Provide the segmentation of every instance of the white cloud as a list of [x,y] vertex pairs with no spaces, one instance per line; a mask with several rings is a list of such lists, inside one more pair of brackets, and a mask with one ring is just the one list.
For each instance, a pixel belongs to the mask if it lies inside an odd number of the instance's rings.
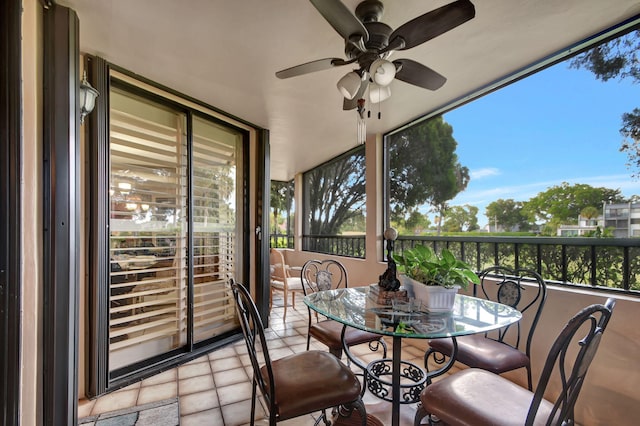
[[470,173],[470,177],[472,180],[475,179],[481,179],[487,177],[500,175],[501,173],[499,169],[495,168],[481,168],[483,169],[471,170]]

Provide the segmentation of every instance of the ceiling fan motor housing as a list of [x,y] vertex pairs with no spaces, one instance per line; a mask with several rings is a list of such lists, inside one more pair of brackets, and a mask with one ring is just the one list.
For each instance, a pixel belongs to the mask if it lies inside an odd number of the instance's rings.
[[369,34],[368,40],[365,44],[366,51],[362,52],[359,48],[352,43],[345,43],[345,54],[348,59],[357,59],[357,60],[361,68],[367,69],[372,62],[380,57],[385,57],[389,55],[380,55],[379,51],[385,48],[388,44],[389,38],[393,30],[387,24],[380,22],[363,23]]
[[355,10],[355,14],[361,22],[366,23],[372,22],[376,22],[380,20],[384,12],[384,8],[383,3],[379,0],[365,0],[358,5]]

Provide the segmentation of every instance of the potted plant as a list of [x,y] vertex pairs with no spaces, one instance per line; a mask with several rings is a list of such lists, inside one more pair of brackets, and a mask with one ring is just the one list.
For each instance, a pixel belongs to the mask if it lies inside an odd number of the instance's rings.
[[467,263],[457,259],[448,249],[443,249],[439,256],[434,250],[427,246],[417,246],[413,248],[404,250],[402,255],[394,254],[394,259],[401,274],[400,276],[410,297],[414,297],[422,302],[428,312],[448,312],[452,310],[456,292],[461,288],[466,289],[470,283],[475,284],[480,284],[480,279]]

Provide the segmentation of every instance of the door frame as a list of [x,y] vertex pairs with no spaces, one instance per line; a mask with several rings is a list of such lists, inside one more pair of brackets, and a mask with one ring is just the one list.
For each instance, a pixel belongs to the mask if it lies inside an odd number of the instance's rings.
[[0,242],[0,325],[0,346],[6,349],[0,355],[0,406],[0,424],[9,425],[19,425],[20,415],[19,411],[21,386],[20,361],[22,351],[20,335],[21,325],[20,307],[22,294],[20,233],[22,228],[21,221],[21,195],[20,191],[22,131],[21,126],[22,95],[21,86],[22,73],[21,60],[21,17],[22,5],[20,0],[8,0],[3,2],[0,11],[0,38],[5,41],[0,44],[0,61],[3,65],[0,69],[0,99],[4,99],[8,108],[3,108],[0,114],[0,129],[2,129],[0,148]]

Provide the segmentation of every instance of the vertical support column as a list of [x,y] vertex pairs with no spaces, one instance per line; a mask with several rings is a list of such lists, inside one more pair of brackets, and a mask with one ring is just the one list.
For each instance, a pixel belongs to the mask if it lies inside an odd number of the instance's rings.
[[43,158],[44,240],[43,255],[44,261],[43,382],[41,396],[43,407],[43,424],[75,426],[77,422],[78,387],[77,383],[78,341],[79,227],[80,218],[79,200],[79,107],[78,103],[79,83],[79,22],[75,11],[54,4],[44,13],[44,113]]
[[85,198],[87,207],[86,212],[87,233],[86,238],[88,273],[87,303],[86,307],[88,326],[85,362],[85,391],[87,396],[94,397],[105,392],[108,386],[109,326],[109,295],[110,274],[109,251],[109,213],[110,208],[108,192],[109,176],[109,128],[108,117],[109,70],[106,61],[100,58],[88,57],[85,66],[89,81],[102,94],[97,98],[94,111],[85,118],[85,127],[87,131],[85,141],[85,152],[87,169]]

